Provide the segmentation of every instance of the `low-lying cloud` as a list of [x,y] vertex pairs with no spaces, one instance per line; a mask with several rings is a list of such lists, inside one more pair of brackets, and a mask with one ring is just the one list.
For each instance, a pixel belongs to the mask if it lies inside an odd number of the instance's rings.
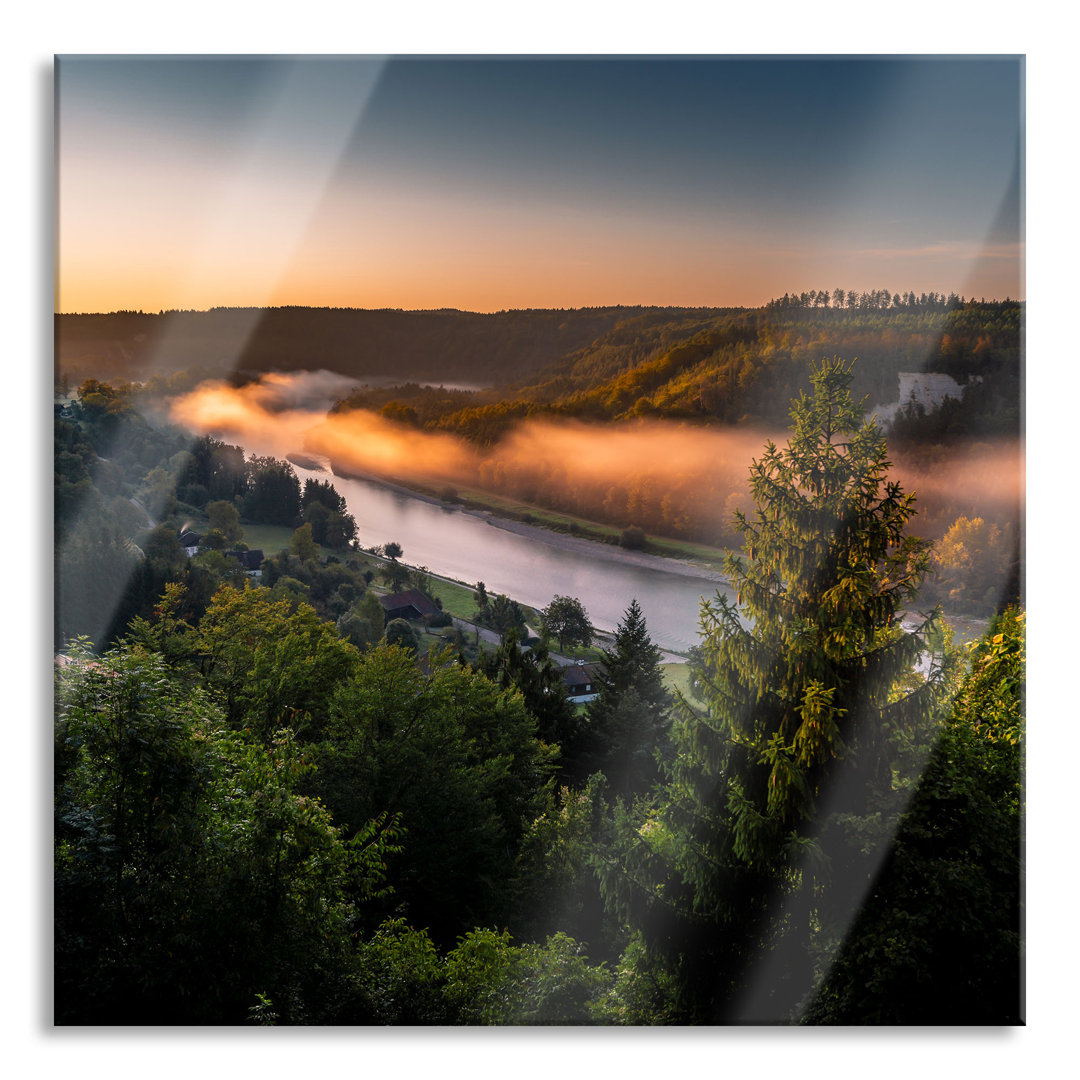
[[[348,471],[412,480],[479,487],[610,521],[716,540],[729,523],[734,507],[749,508],[748,481],[750,463],[761,455],[767,435],[759,431],[705,429],[668,421],[644,421],[618,426],[544,420],[526,421],[485,451],[451,434],[421,431],[364,410],[329,415],[322,409],[294,407],[341,389],[342,379],[329,372],[270,376],[239,388],[211,381],[173,402],[171,418],[193,430],[243,444],[248,450],[280,457],[299,451],[323,455]],[[962,444],[932,463],[913,466],[898,460],[890,475],[918,495],[922,526],[916,531],[940,535],[958,513],[1013,518],[1023,494],[1021,449],[1011,441]],[[784,444],[786,432],[775,432],[773,440]]]

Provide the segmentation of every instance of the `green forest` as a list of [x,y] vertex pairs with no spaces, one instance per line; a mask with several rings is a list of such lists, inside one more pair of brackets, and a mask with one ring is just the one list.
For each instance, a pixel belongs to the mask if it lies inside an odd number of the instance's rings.
[[[692,429],[740,429],[758,448],[740,464],[742,492],[688,486],[688,508],[643,497],[601,500],[524,470],[492,469],[476,485],[641,534],[701,539],[730,550],[724,568],[738,599],[705,603],[685,694],[664,683],[660,655],[633,596],[611,642],[599,650],[599,697],[582,707],[567,702],[548,650],[590,640],[570,597],[556,597],[533,639],[512,597],[442,591],[392,543],[366,552],[333,481],[299,481],[288,463],[162,424],[148,406],[200,378],[193,356],[150,379],[129,342],[150,348],[158,319],[204,334],[207,357],[250,312],[67,315],[58,334],[57,393],[55,448],[54,1010],[58,1024],[389,1025],[1022,1024],[1025,635],[1017,493],[990,504],[960,492],[913,494],[896,476],[1020,436],[1021,304],[839,291],[789,296],[757,310],[636,309],[503,313],[476,324],[464,313],[334,313],[279,308],[231,377],[238,385],[269,369],[334,368],[332,340],[346,341],[362,314],[382,328],[362,363],[377,374],[406,315],[454,324],[410,338],[409,384],[357,391],[334,409],[372,411],[407,429],[453,433],[497,459],[504,439],[527,417],[619,426],[657,420]],[[950,375],[966,389],[934,410],[903,409],[886,431],[864,409],[895,400],[898,373],[925,370]],[[538,343],[497,390],[464,393],[421,385],[437,367],[446,379],[490,379],[521,334]],[[380,594],[411,589],[431,599],[423,643],[405,620],[385,620]],[[486,650],[449,627],[449,609],[463,603],[502,643]],[[282,322],[322,326],[319,355],[288,353]],[[943,615],[981,615],[986,633],[960,647]],[[184,553],[185,529],[202,534],[198,555]],[[244,555],[267,549],[254,579]]]

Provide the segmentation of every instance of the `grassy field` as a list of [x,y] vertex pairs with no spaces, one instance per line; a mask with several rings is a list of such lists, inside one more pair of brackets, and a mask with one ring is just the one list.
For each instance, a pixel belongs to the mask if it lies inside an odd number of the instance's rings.
[[665,685],[672,692],[677,690],[691,703],[698,704],[691,695],[690,688],[689,665],[684,663],[661,664],[661,669]]
[[[279,526],[255,524],[242,524],[243,534],[243,541],[249,548],[262,550],[265,556],[271,556],[288,549],[294,530],[286,526]],[[206,528],[208,523],[202,522],[202,529]]]
[[[261,550],[265,556],[270,557],[288,549],[295,530],[291,527],[253,523],[241,521],[242,541],[250,550]],[[320,556],[333,556],[339,559],[358,559],[363,568],[369,568],[377,572],[384,564],[382,560],[360,552],[348,552],[319,546]],[[178,519],[187,528],[199,533],[206,533],[210,527],[207,515],[184,505]]]
[[560,648],[557,640],[552,640],[549,644],[549,650],[573,660],[583,660],[589,663],[601,661],[603,657],[603,651],[600,647],[595,645],[587,647],[571,646],[564,650]]
[[431,578],[432,586],[431,590],[434,597],[441,601],[443,611],[447,612],[453,616],[462,619],[471,621],[475,615],[477,608],[474,589],[439,579]]
[[[294,531],[291,527],[246,523],[241,522],[241,527],[243,532],[242,541],[250,549],[261,549],[266,557],[288,549]],[[179,516],[185,527],[201,534],[207,533],[209,527],[209,520],[206,514],[190,508],[186,504],[181,507]]]

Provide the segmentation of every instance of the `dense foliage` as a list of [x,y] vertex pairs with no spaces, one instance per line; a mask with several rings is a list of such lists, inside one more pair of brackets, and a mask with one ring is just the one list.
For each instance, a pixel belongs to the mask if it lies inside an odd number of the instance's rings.
[[[243,525],[275,525],[307,528],[311,544],[303,556],[270,568],[270,585],[283,576],[295,577],[323,615],[341,616],[364,587],[356,580],[333,611],[332,592],[343,583],[342,575],[327,589],[334,572],[314,568],[315,545],[345,554],[355,543],[356,523],[330,481],[310,480],[301,485],[290,463],[270,457],[245,456],[241,448],[154,422],[140,406],[137,388],[88,380],[80,385],[78,400],[63,407],[54,424],[55,591],[54,638],[57,646],[83,635],[102,645],[116,640],[134,616],[148,616],[169,582],[184,583],[190,616],[201,614],[219,583],[244,581],[244,570],[232,553],[247,550]],[[196,518],[202,519],[199,556],[189,559],[178,540]]]
[[79,648],[59,677],[57,698],[55,868],[56,1013],[60,1023],[242,1023],[259,993],[272,996],[284,1021],[303,1022],[314,1019],[347,936],[350,903],[381,890],[383,850],[390,836],[366,826],[347,844],[325,809],[299,789],[308,766],[291,733],[283,730],[264,742],[246,738],[229,726],[211,694],[171,674],[161,656],[124,645],[98,661]]
[[[677,1014],[694,1022],[789,1020],[812,985],[815,937],[852,916],[886,835],[879,826],[890,807],[903,746],[923,734],[944,688],[941,668],[933,667],[925,679],[912,671],[935,626],[929,620],[914,634],[899,629],[896,614],[914,595],[929,560],[928,544],[904,535],[914,500],[888,479],[885,440],[851,400],[851,366],[837,360],[812,369],[813,394],[795,401],[792,438],[783,450],[770,443],[751,469],[755,514],[737,516],[746,554],[727,563],[739,606],[722,597],[703,605],[700,662],[706,712],[684,709],[674,731],[675,753],[657,809],[624,829],[621,861],[608,868],[606,887],[675,976]],[[845,829],[858,822],[872,823],[855,851]]]
[[996,620],[981,641],[972,644],[970,672],[941,731],[882,868],[805,1019],[812,1023],[1014,1024],[1022,1022],[1023,944],[1023,788],[1025,616],[1012,608]]
[[[966,677],[936,617],[901,627],[924,573],[940,568],[940,593],[989,591],[1016,537],[978,515],[962,515],[938,548],[907,534],[915,503],[892,478],[884,438],[854,400],[858,368],[833,360],[812,368],[812,394],[797,397],[788,445],[768,443],[750,470],[747,511],[734,517],[745,550],[726,567],[740,597],[706,604],[692,678],[699,700],[672,699],[641,611],[632,600],[600,665],[598,699],[581,712],[568,703],[544,642],[526,638],[521,606],[476,585],[477,620],[502,638],[491,650],[447,633],[455,648],[423,652],[416,624],[388,622],[371,586],[376,565],[390,588],[415,588],[434,600],[428,572],[403,564],[401,546],[390,541],[379,557],[351,549],[346,506],[329,481],[300,484],[286,462],[253,458],[209,438],[187,443],[130,407],[134,388],[89,382],[55,427],[58,579],[55,755],[55,1008],[59,1023],[520,1024],[773,1022],[1010,1023],[1021,1021],[1024,614],[1008,610],[969,653]],[[619,333],[642,333],[668,359],[634,377],[687,371],[722,348],[760,347],[763,331],[814,335],[821,327],[941,319],[982,327],[987,312],[940,298],[829,299],[814,294],[749,316],[635,313]],[[296,531],[255,582],[230,555],[255,515]],[[561,596],[546,611],[543,630],[568,647],[592,636],[584,608]],[[218,543],[191,559],[178,542],[179,526],[198,509]],[[678,336],[695,319],[720,319],[696,344]],[[622,346],[614,340],[594,357],[598,371]],[[788,384],[773,363],[771,393]],[[97,652],[75,634],[97,632]]]

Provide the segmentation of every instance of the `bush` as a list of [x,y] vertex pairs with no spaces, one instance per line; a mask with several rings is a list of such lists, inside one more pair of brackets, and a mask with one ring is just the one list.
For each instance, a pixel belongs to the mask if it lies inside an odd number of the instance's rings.
[[644,531],[639,527],[635,525],[631,525],[621,531],[619,539],[619,545],[624,548],[632,550],[641,550],[645,547],[646,539]]
[[395,645],[413,652],[418,650],[419,640],[413,627],[404,619],[393,619],[387,625],[384,632],[384,638],[388,644]]

